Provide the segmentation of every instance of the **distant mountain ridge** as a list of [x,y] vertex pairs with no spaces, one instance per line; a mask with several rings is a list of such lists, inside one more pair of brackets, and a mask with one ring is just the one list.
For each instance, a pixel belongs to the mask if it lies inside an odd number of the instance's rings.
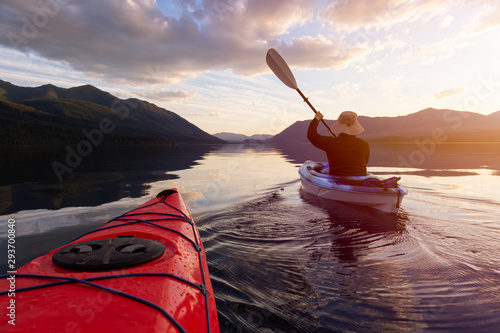
[[[87,138],[83,132],[91,133],[104,125],[105,143],[114,144],[177,144],[181,143],[216,144],[227,142],[249,142],[294,143],[307,142],[306,134],[310,120],[298,121],[273,137],[265,134],[249,136],[225,132],[210,135],[175,113],[159,107],[149,102],[133,98],[120,99],[91,85],[86,85],[70,88],[62,88],[49,84],[36,87],[22,87],[0,80],[0,145],[42,145],[67,144]],[[444,109],[428,108],[408,115],[395,117],[372,117],[360,115],[359,119],[366,131],[358,137],[371,141],[410,141],[435,137],[450,142],[500,142],[500,111],[485,116],[477,113]],[[321,123],[318,131],[324,135],[330,135]],[[325,120],[331,125],[335,120]]]
[[133,98],[122,100],[109,93],[90,85],[86,85],[67,89],[54,86],[50,84],[37,87],[22,87],[0,80],[0,141],[1,145],[50,144],[65,144],[86,138],[83,130],[90,132],[105,125],[105,143],[162,143],[170,144],[187,143],[206,144],[224,143],[224,141],[207,133],[173,112],[166,110],[146,101]]
[[274,135],[266,134],[255,134],[251,136],[249,136],[241,134],[226,132],[220,132],[212,135],[226,141],[232,143],[238,143],[248,141],[263,141],[271,139]]
[[[391,117],[377,117],[359,116],[358,119],[366,131],[357,137],[370,141],[409,141],[434,137],[438,140],[453,142],[500,142],[500,111],[487,115],[464,111],[459,111],[444,109],[427,108],[418,112],[403,116]],[[306,135],[310,120],[296,122],[269,140],[270,143],[293,143],[308,142]],[[318,131],[321,135],[330,135],[323,124],[319,124]],[[324,120],[331,126],[336,120]]]

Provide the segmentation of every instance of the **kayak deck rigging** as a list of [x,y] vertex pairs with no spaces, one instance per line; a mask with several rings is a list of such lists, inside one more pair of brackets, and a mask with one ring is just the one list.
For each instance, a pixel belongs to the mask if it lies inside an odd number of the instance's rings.
[[[161,306],[140,296],[97,283],[99,281],[104,281],[114,279],[137,278],[147,278],[151,277],[168,279],[189,287],[201,294],[205,304],[204,308],[206,323],[206,332],[218,331],[218,323],[215,317],[216,328],[211,326],[215,319],[210,317],[210,312],[214,313],[214,309],[210,310],[209,304],[214,303],[213,295],[209,295],[209,289],[213,293],[211,285],[207,285],[208,273],[205,266],[206,265],[203,247],[194,223],[191,217],[176,207],[166,202],[167,197],[178,191],[174,190],[166,190],[157,195],[158,200],[152,203],[143,205],[108,221],[104,226],[86,233],[68,243],[74,245],[79,239],[92,237],[96,233],[127,227],[138,224],[160,229],[164,232],[175,234],[191,244],[197,254],[201,281],[193,282],[176,274],[165,272],[130,272],[129,267],[123,269],[123,274],[109,274],[97,276],[79,277],[65,275],[41,274],[27,274],[22,271],[15,275],[19,284],[24,279],[59,280],[52,282],[43,283],[17,288],[16,293],[24,293],[30,291],[67,285],[73,285],[80,284],[111,293],[145,305],[159,313],[180,332],[188,332],[179,322]],[[159,222],[168,222],[171,221],[189,224],[192,232],[191,237],[180,231],[159,224]],[[88,273],[109,273],[109,268],[104,265],[102,269],[87,269],[83,264],[81,269],[77,268],[70,271],[72,275],[79,270],[84,271],[83,275],[92,275]],[[178,214],[159,212],[164,207],[157,207],[160,205],[166,206],[168,211],[175,210]],[[61,266],[52,257],[56,273]],[[9,291],[0,291],[0,296],[6,295]],[[0,279],[4,279],[10,275],[1,275]],[[96,241],[103,238],[95,238]],[[139,263],[135,266],[143,264]]]

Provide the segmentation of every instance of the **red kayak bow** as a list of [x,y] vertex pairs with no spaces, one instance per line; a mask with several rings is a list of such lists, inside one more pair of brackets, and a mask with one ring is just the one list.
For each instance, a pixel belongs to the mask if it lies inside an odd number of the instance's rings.
[[[199,233],[181,196],[176,189],[162,191],[157,197],[137,208],[111,220],[102,227],[86,234],[64,246],[38,258],[18,269],[16,273],[2,276],[0,283],[0,305],[5,311],[14,313],[14,326],[8,315],[0,321],[0,331],[5,332],[205,332],[219,332],[216,306],[204,250]],[[15,293],[9,292],[13,278],[15,282]],[[14,312],[7,308],[14,303]]]

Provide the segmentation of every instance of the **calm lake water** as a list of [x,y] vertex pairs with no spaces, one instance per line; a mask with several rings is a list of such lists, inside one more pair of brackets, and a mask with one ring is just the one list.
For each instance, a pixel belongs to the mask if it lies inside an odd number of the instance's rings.
[[431,331],[500,332],[500,144],[442,144],[438,146],[395,145],[373,145],[369,170],[374,174],[400,177],[409,190],[399,214],[378,213],[343,204],[325,203],[307,195],[300,188],[297,169],[306,159],[324,160],[324,154],[307,146],[282,147],[233,145],[209,147],[155,147],[100,149],[88,156],[59,182],[50,164],[54,161],[65,162],[65,149],[13,149],[0,151],[0,225],[1,271],[6,272],[6,232],[8,218],[16,219],[16,259],[19,266],[59,246],[152,198],[163,189],[177,187],[187,203],[203,238],[215,292],[222,332],[370,332]]

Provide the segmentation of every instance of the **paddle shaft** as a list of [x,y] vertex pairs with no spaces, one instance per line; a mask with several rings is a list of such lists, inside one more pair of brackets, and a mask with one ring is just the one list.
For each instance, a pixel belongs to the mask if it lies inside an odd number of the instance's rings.
[[[314,107],[309,101],[309,99],[303,94],[299,88],[296,88],[296,90],[303,99],[309,106],[315,114],[319,112],[314,108]],[[321,121],[332,135],[335,139],[337,137],[331,130],[330,126],[326,123],[324,119],[322,117]]]

